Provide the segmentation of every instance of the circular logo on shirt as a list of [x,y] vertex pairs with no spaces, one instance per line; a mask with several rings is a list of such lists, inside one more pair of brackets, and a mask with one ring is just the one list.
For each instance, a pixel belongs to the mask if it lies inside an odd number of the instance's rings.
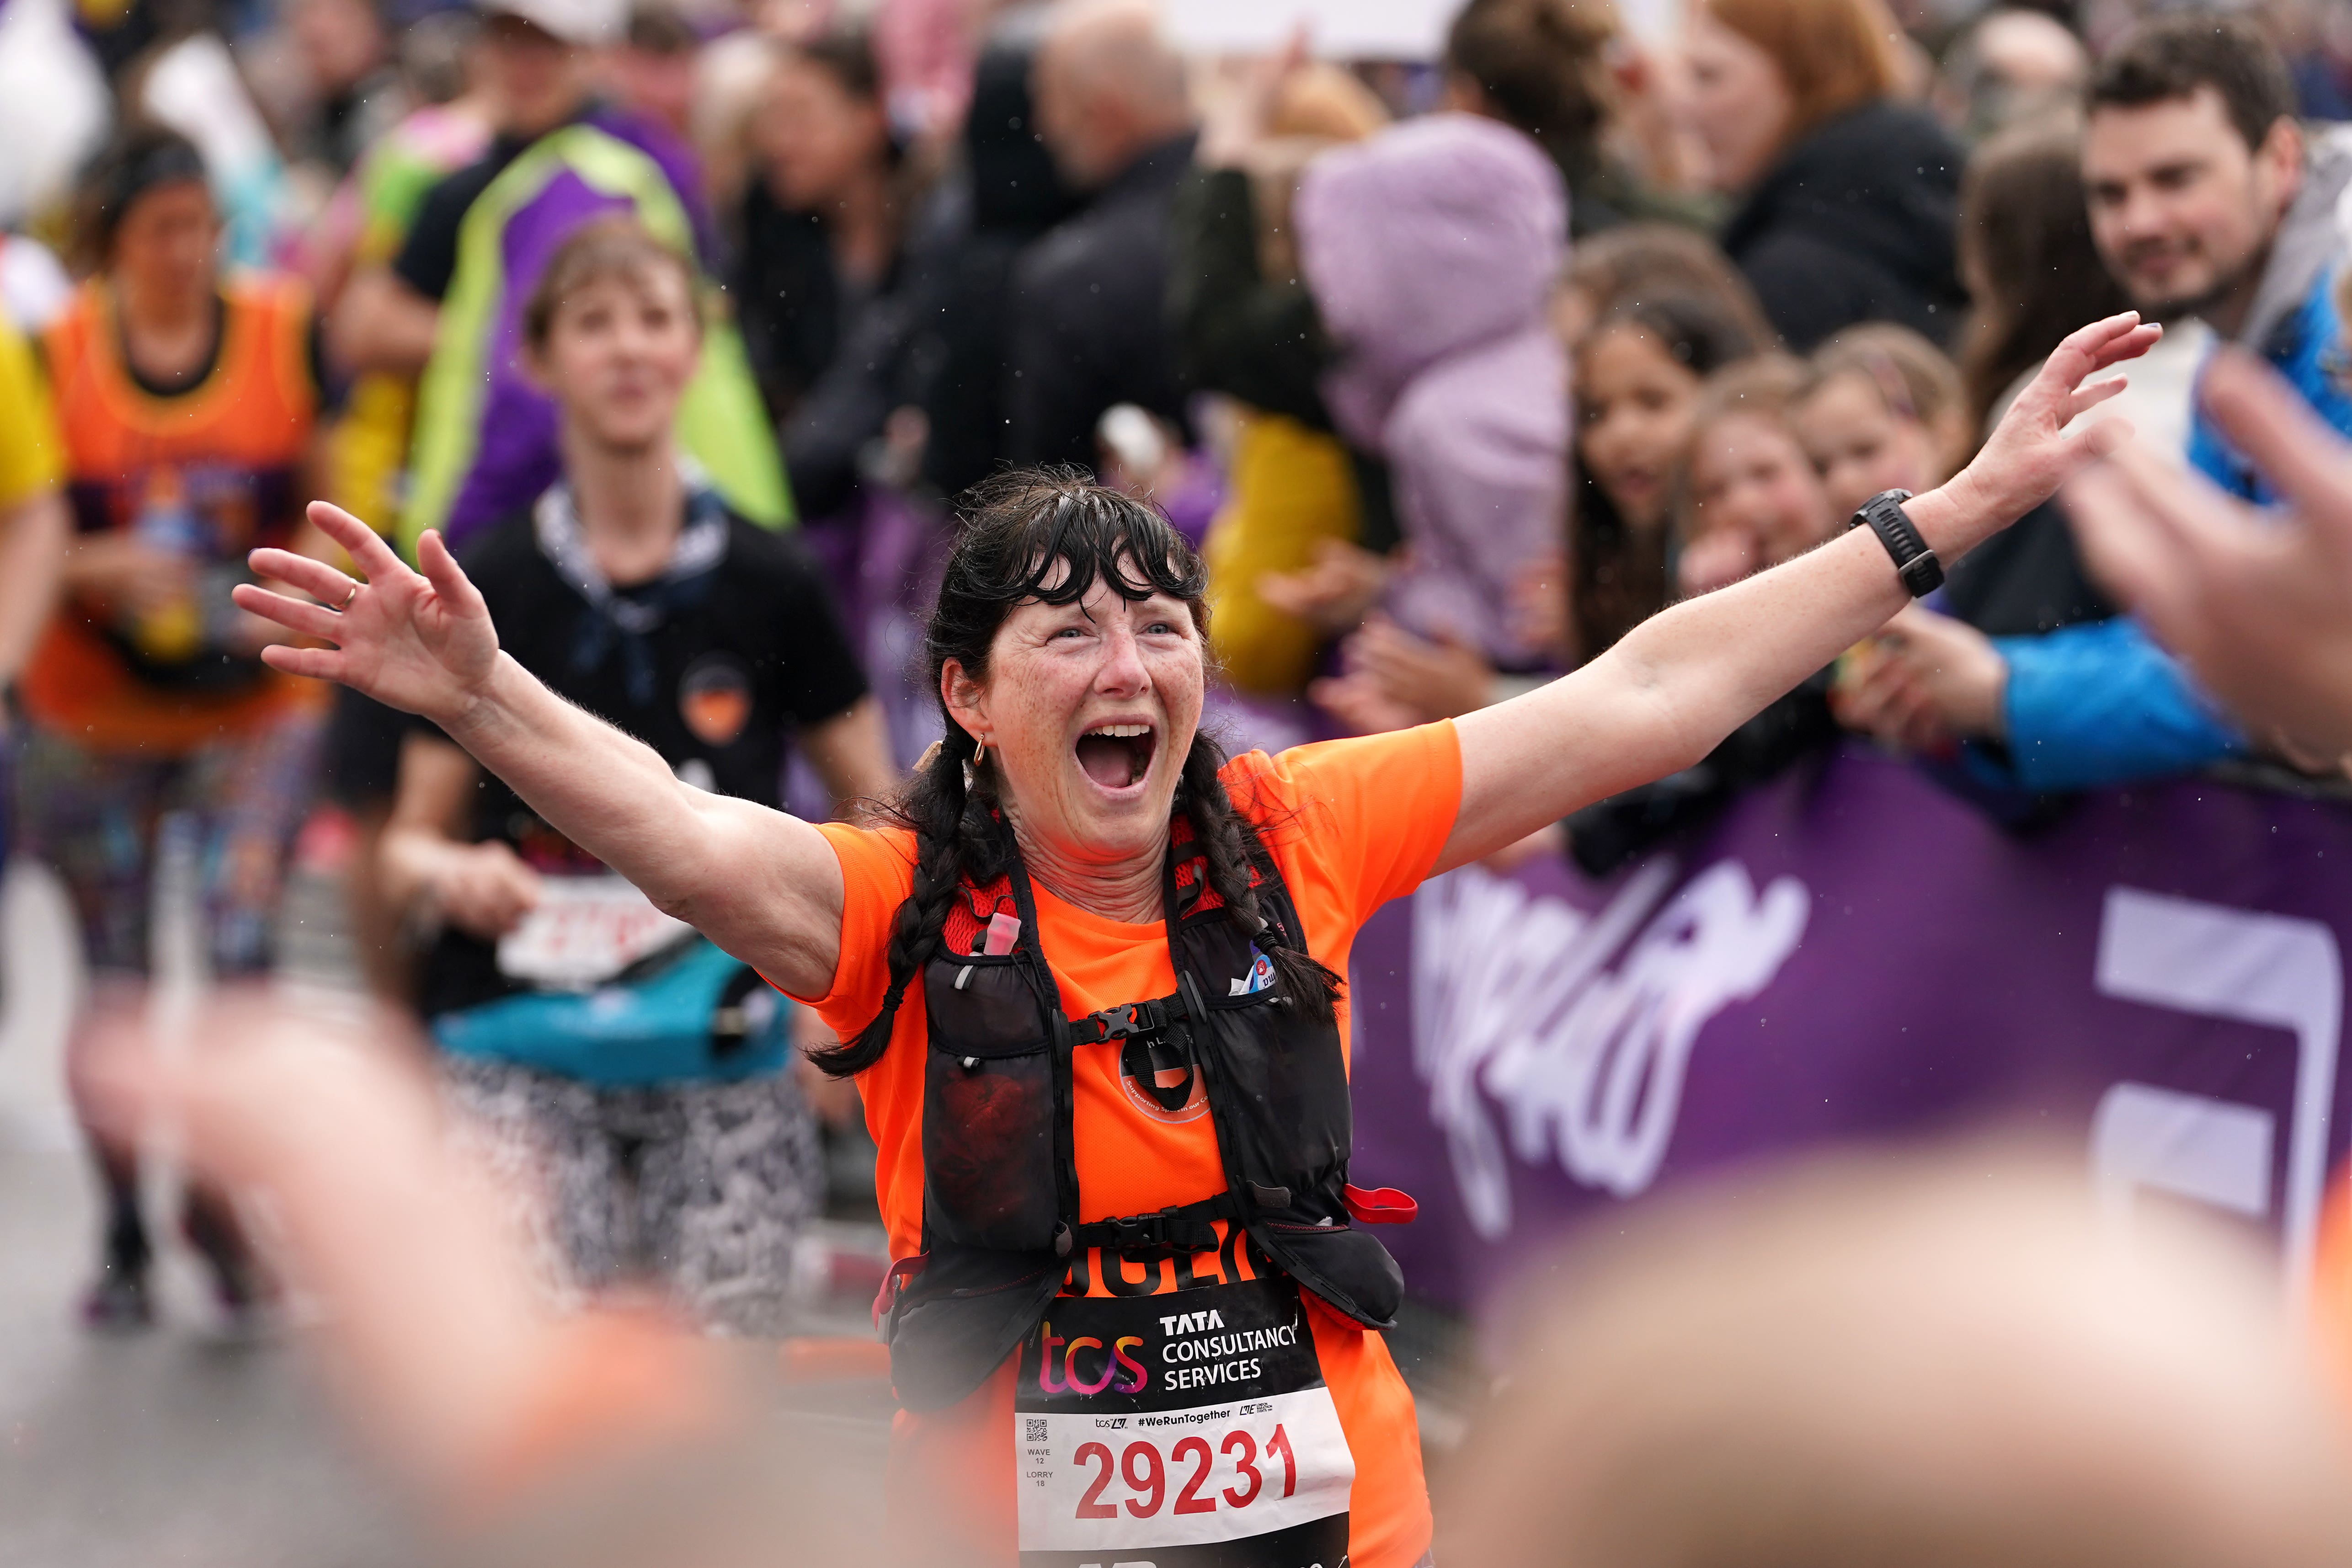
[[679,683],[679,710],[687,730],[706,745],[723,748],[740,737],[752,713],[752,700],[750,676],[740,661],[726,654],[706,655],[688,667]]
[[[1131,1040],[1121,1053],[1119,1085],[1129,1103],[1150,1119],[1166,1124],[1183,1124],[1196,1120],[1208,1112],[1203,1076],[1160,1043]],[[1161,1101],[1184,1088],[1189,1075],[1189,1092],[1171,1109]],[[1147,1089],[1143,1076],[1149,1074],[1153,1087]]]

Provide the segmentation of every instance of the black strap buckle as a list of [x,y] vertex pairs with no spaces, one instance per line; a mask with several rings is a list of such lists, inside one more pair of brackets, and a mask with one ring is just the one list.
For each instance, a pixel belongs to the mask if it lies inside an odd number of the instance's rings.
[[1073,1023],[1074,1044],[1097,1044],[1164,1032],[1168,1023],[1167,1008],[1159,1000],[1126,1004],[1102,1010]]
[[1219,1244],[1213,1220],[1218,1217],[1231,1218],[1234,1211],[1228,1194],[1192,1205],[1171,1205],[1158,1211],[1093,1222],[1076,1227],[1076,1240],[1080,1247],[1097,1247],[1138,1261],[1185,1253],[1209,1251]]
[[1148,1250],[1163,1251],[1168,1250],[1170,1231],[1176,1211],[1173,1205],[1154,1213],[1119,1217],[1108,1221],[1112,1238],[1108,1245],[1120,1253],[1129,1255]]

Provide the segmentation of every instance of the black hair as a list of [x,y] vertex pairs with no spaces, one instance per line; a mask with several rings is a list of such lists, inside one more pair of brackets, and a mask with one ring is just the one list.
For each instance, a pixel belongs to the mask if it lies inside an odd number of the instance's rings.
[[1618,30],[1613,6],[1576,0],[1468,0],[1451,24],[1445,48],[1445,65],[1473,81],[1496,116],[1535,139],[1562,169],[1580,172],[1591,163],[1609,113],[1610,83],[1604,50]]
[[[1597,480],[1580,467],[1571,546],[1571,615],[1581,657],[1599,655],[1643,620],[1664,607],[1668,600],[1667,526],[1636,532],[1622,518]],[[1672,293],[1624,300],[1603,314],[1584,342],[1591,345],[1613,328],[1631,327],[1651,338],[1672,358],[1702,380],[1725,365],[1755,356],[1770,342],[1722,300],[1697,293]]]
[[84,173],[76,204],[75,245],[78,259],[92,271],[105,268],[123,220],[140,197],[159,187],[188,182],[207,183],[208,174],[203,156],[193,142],[177,132],[152,122],[136,121],[125,129],[96,155]]
[[[967,492],[968,517],[947,563],[925,645],[930,689],[937,696],[946,664],[954,659],[973,680],[985,680],[993,638],[1009,614],[1023,602],[1075,605],[1100,583],[1132,603],[1160,593],[1183,601],[1206,638],[1205,569],[1181,536],[1150,507],[1065,468],[1006,473]],[[812,1053],[815,1065],[831,1077],[848,1077],[873,1066],[886,1053],[906,988],[937,953],[951,906],[965,881],[984,887],[1010,871],[1017,856],[1013,829],[1001,808],[993,766],[973,763],[977,745],[939,699],[946,732],[886,815],[916,836],[911,891],[897,911],[887,949],[889,984],[880,1010],[855,1038]],[[1255,879],[1273,871],[1272,858],[1255,826],[1233,805],[1219,775],[1225,754],[1213,738],[1197,731],[1184,761],[1172,807],[1188,819],[1206,879],[1231,918],[1273,963],[1282,1001],[1328,1020],[1339,978],[1306,952],[1303,933],[1274,926],[1260,910]]]
[[2276,47],[2254,23],[2234,16],[2195,11],[2156,18],[2130,31],[2100,62],[2087,88],[2085,100],[2089,112],[2104,107],[2137,107],[2191,96],[2200,87],[2210,87],[2220,95],[2231,123],[2251,148],[2259,148],[2279,120],[2295,115],[2297,100],[2293,80]]

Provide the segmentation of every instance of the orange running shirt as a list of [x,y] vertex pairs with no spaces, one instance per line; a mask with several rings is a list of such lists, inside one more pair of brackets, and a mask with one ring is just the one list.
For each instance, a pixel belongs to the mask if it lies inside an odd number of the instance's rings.
[[[100,281],[88,282],[42,336],[79,532],[150,531],[168,513],[176,544],[197,567],[234,565],[255,545],[288,543],[300,515],[299,472],[310,438],[317,401],[308,351],[310,307],[307,290],[291,279],[256,275],[225,283],[223,323],[214,367],[194,387],[163,397],[140,387],[124,363],[110,291]],[[308,682],[266,669],[220,688],[161,686],[144,679],[109,637],[125,620],[114,606],[68,600],[54,616],[20,683],[26,711],[40,726],[90,750],[178,754],[263,723],[292,703],[317,700]],[[151,620],[177,642],[200,647],[196,624],[206,612],[193,600]]]
[[[1222,775],[1238,810],[1261,824],[1318,960],[1344,976],[1356,931],[1380,905],[1413,889],[1428,875],[1459,814],[1462,760],[1451,722],[1298,748],[1274,758],[1255,752],[1229,763]],[[1410,1568],[1429,1549],[1431,1522],[1412,1398],[1381,1337],[1306,1295],[1317,1351],[1358,1469],[1350,1503],[1350,1562],[1358,1568]],[[1204,1099],[1170,1113],[1121,1077],[1117,1046],[1080,1047],[1073,1065],[1074,1138],[1082,1222],[1139,1214],[1213,1197],[1226,1186]],[[894,1427],[890,1487],[894,1521],[966,1521],[978,1534],[976,1562],[1014,1561],[1013,1366],[1011,1361],[961,1405],[923,1415],[900,1411]],[[888,982],[886,952],[891,921],[911,888],[911,834],[823,824],[843,868],[845,891],[839,963],[830,993],[811,1004],[839,1037],[850,1038],[878,1013]],[[1164,925],[1113,922],[1034,887],[1038,940],[1071,1018],[1176,989]],[[886,1057],[857,1080],[878,1153],[877,1194],[895,1258],[920,1251],[923,1184],[921,1124],[927,1027],[919,979],[906,992]],[[1102,1294],[1099,1257],[1087,1268],[1094,1293]],[[1345,996],[1339,1014],[1343,1051],[1349,1040]],[[1160,1290],[1173,1289],[1171,1264],[1161,1260]],[[1217,1273],[1206,1253],[1202,1273]]]

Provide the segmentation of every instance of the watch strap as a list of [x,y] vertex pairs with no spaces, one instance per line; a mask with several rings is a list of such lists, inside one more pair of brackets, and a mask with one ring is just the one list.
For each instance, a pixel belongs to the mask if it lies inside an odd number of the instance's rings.
[[1912,498],[1912,491],[1891,489],[1871,497],[1853,516],[1848,527],[1868,526],[1886,549],[1907,592],[1915,598],[1922,597],[1942,584],[1945,576],[1939,560],[1925,542],[1901,505]]

